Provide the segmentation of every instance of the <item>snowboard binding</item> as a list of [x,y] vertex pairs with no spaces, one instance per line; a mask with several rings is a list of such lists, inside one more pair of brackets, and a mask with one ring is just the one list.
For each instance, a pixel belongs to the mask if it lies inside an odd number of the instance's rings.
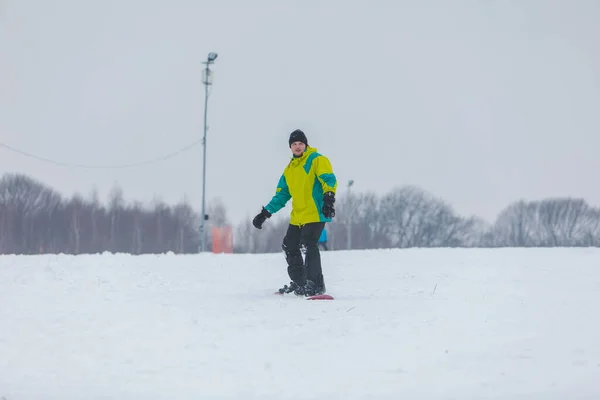
[[319,288],[312,280],[307,280],[306,284],[303,287],[294,282],[290,282],[290,285],[285,285],[277,291],[282,295],[284,294],[293,293],[297,296],[303,296],[308,297],[316,295],[325,293],[325,287]]

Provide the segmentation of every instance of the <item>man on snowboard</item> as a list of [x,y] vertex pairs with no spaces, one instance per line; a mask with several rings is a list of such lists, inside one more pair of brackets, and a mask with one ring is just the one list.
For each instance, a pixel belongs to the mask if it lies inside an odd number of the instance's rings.
[[[292,208],[289,225],[282,245],[288,266],[288,274],[292,282],[280,289],[280,294],[293,292],[297,295],[308,296],[325,293],[326,289],[323,276],[318,241],[326,222],[330,222],[335,215],[334,205],[337,181],[328,158],[317,152],[316,148],[310,147],[303,131],[297,129],[290,134],[289,145],[293,155],[279,180],[275,194],[270,201],[253,220],[253,225],[260,230],[265,220],[284,207],[288,201],[292,198]],[[302,244],[306,249],[306,265],[304,265],[301,249]]]

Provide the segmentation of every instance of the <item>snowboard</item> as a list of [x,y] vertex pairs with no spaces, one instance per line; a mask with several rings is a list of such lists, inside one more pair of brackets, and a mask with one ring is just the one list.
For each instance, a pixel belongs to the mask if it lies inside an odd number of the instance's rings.
[[307,297],[306,300],[334,300],[334,299],[331,295],[325,294],[319,294],[321,295],[316,295]]
[[[330,296],[332,295],[324,294],[320,294],[318,295],[308,296],[304,298],[307,300],[334,300],[334,297]],[[278,292],[274,292],[275,295],[284,296],[284,294]],[[301,298],[303,298],[295,295],[293,295],[292,296]]]

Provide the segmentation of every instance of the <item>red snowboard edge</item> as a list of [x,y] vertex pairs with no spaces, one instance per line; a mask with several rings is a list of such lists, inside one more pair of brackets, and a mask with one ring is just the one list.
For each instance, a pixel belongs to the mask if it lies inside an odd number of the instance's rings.
[[307,300],[334,300],[334,299],[331,295],[325,294],[320,294],[322,295],[318,295],[307,297]]

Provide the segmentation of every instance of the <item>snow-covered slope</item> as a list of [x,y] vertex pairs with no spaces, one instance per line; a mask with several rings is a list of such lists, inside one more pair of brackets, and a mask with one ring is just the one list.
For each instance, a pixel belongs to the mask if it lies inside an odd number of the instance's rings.
[[335,301],[309,301],[271,294],[288,281],[283,255],[166,255],[0,256],[0,396],[8,400],[37,399],[455,399],[600,399],[600,249],[556,249],[427,249],[323,252],[322,257],[328,290]]

